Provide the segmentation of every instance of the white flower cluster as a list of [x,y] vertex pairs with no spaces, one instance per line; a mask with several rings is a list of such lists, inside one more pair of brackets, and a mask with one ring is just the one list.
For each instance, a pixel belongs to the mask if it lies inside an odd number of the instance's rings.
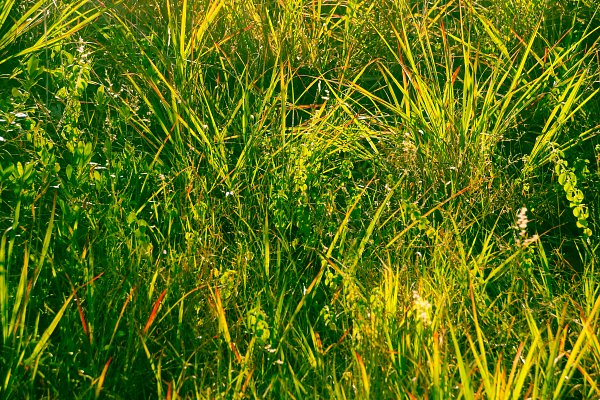
[[431,323],[430,317],[429,315],[432,307],[430,303],[425,299],[423,299],[417,291],[413,291],[413,307],[417,314],[418,319],[426,326]]
[[539,236],[536,234],[531,237],[528,237],[527,228],[529,221],[527,217],[527,213],[528,209],[526,207],[522,207],[517,214],[517,222],[516,227],[519,231],[519,236],[516,241],[518,246],[526,247],[539,239]]

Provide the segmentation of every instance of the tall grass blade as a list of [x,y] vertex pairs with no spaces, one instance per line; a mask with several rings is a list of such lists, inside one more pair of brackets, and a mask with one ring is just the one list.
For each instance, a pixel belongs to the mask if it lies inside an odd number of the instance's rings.
[[72,293],[65,301],[62,306],[58,311],[49,326],[45,329],[28,358],[23,362],[27,365],[31,364],[38,359],[48,344],[50,337],[57,327],[73,297]]
[[167,292],[167,289],[164,289],[161,293],[158,298],[155,302],[152,309],[151,313],[148,318],[143,330],[143,333],[146,334],[152,325],[156,317],[163,300]]

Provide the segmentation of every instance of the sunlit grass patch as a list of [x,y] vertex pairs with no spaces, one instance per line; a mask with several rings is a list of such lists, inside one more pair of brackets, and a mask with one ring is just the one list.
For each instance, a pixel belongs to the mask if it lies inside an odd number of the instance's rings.
[[0,5],[0,366],[0,397],[169,398],[597,398],[600,394],[598,242],[599,124],[598,6],[588,1],[483,2],[467,1],[253,1],[47,2],[43,0]]

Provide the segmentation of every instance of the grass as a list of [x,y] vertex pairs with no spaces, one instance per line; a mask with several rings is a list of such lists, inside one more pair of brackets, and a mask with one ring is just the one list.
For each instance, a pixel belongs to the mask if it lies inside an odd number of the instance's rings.
[[589,0],[485,1],[195,1],[149,1],[6,1],[0,8],[0,321],[0,398],[339,398],[592,399],[600,396],[600,280],[598,275],[600,214],[599,7]]

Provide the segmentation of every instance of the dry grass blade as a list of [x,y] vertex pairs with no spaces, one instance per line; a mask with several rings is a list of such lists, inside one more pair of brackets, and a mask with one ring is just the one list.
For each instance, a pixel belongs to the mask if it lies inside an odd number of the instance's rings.
[[97,380],[96,384],[95,393],[95,398],[99,398],[102,391],[108,370],[109,367],[112,361],[112,357],[108,359],[108,360],[105,364],[100,375]]
[[151,312],[144,327],[143,332],[145,334],[147,334],[154,321],[156,317],[163,300],[167,292],[167,289],[164,289],[161,293],[158,298],[155,302],[154,304]]

